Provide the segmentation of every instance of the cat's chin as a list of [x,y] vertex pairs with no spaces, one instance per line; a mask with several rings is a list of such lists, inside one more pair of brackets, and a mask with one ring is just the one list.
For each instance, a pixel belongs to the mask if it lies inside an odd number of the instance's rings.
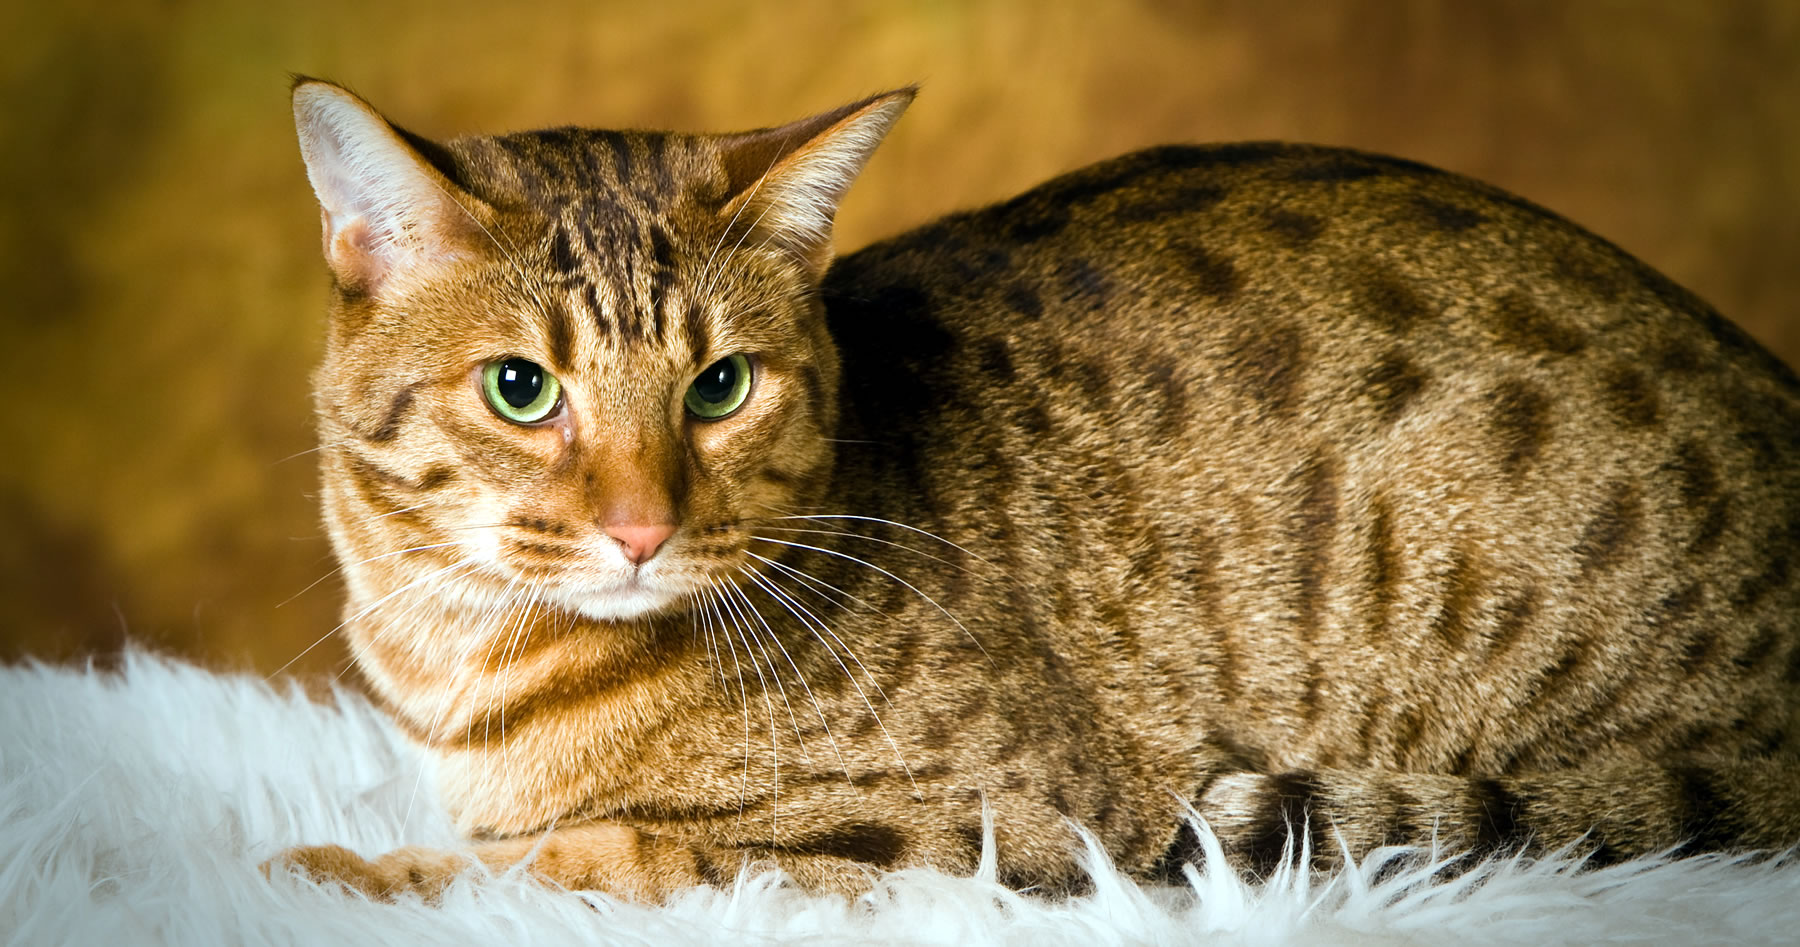
[[638,585],[619,587],[574,587],[548,592],[544,596],[561,606],[586,618],[599,621],[627,621],[645,618],[668,610],[684,600],[686,596],[682,591],[660,589]]

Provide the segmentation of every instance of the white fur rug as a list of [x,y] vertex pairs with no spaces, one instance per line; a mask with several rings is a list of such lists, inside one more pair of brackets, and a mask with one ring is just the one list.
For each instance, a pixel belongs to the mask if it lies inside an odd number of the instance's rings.
[[889,876],[876,892],[854,903],[797,893],[770,876],[743,878],[730,890],[697,889],[658,909],[543,888],[516,873],[459,880],[439,905],[373,903],[287,875],[265,880],[257,864],[292,844],[337,842],[371,855],[401,844],[452,844],[447,819],[420,785],[418,760],[370,706],[348,694],[325,706],[244,676],[218,676],[181,664],[134,654],[120,674],[38,667],[0,668],[0,940],[16,944],[607,943],[655,945],[742,943],[969,944],[1250,943],[1794,943],[1800,936],[1800,860],[1651,860],[1580,874],[1567,861],[1499,862],[1454,880],[1432,883],[1428,869],[1382,874],[1375,860],[1323,882],[1290,876],[1251,886],[1223,867],[1200,866],[1186,888],[1140,888],[1092,855],[1095,894],[1061,902],[1021,896],[981,879],[910,870]]

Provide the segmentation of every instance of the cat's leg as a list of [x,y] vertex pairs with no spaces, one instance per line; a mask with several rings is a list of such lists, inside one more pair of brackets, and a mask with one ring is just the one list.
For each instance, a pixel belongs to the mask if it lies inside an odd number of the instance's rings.
[[[1570,844],[1596,864],[1682,847],[1680,851],[1779,850],[1800,842],[1800,761],[1790,756],[1741,761],[1599,762],[1588,768],[1487,777],[1387,771],[1326,769],[1275,774],[1230,772],[1219,775],[1202,792],[1197,806],[1233,863],[1263,876],[1305,846],[1317,868],[1337,865],[1346,849],[1356,858],[1384,844],[1437,845],[1443,853],[1489,854],[1524,849],[1542,853]],[[1165,863],[1174,866],[1197,855],[1197,840],[1185,827]]]
[[408,846],[368,860],[339,845],[308,846],[291,849],[264,865],[265,872],[287,865],[319,881],[335,881],[380,900],[412,893],[434,900],[453,879],[479,862],[498,872],[523,862],[537,878],[573,890],[598,890],[646,901],[657,901],[678,890],[702,884],[728,885],[747,862],[778,866],[804,888],[853,895],[868,890],[876,874],[872,866],[834,856],[757,848],[713,848],[686,844],[616,823],[596,822],[561,827],[544,834],[475,843],[463,852]]

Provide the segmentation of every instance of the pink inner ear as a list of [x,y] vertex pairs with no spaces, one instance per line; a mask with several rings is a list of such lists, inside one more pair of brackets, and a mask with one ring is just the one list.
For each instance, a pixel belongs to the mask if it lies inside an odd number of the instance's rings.
[[330,237],[326,252],[332,269],[341,284],[366,293],[373,292],[379,281],[388,269],[388,262],[382,258],[377,239],[366,218],[360,215],[350,218],[340,229],[330,230],[330,219],[327,213],[327,226]]

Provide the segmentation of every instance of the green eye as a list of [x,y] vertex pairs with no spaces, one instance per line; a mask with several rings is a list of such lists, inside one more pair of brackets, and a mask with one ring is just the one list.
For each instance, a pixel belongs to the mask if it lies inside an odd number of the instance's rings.
[[510,358],[486,364],[482,374],[484,395],[489,405],[505,419],[522,424],[535,423],[549,417],[559,404],[560,385],[556,378],[536,363],[520,358]]
[[751,387],[752,373],[750,361],[744,354],[734,354],[718,361],[707,367],[688,388],[684,400],[687,410],[696,417],[705,420],[721,419],[736,411],[745,401]]

